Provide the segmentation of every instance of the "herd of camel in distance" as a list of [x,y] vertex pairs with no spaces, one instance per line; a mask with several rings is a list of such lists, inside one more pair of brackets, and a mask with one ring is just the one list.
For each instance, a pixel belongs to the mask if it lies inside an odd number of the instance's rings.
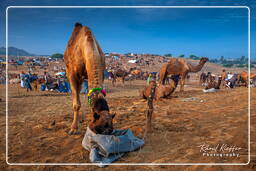
[[[111,114],[105,97],[106,94],[102,88],[104,79],[104,71],[106,67],[104,54],[97,41],[89,28],[77,22],[75,25],[64,54],[64,59],[66,66],[66,73],[71,86],[73,110],[73,121],[69,133],[70,135],[79,133],[80,122],[83,120],[83,116],[79,112],[81,106],[80,95],[80,91],[82,87],[83,80],[87,78],[88,82],[89,90],[93,90],[88,97],[91,101],[90,107],[93,115],[93,119],[89,126],[91,130],[98,134],[110,134],[113,130],[113,126],[112,121],[115,115]],[[145,133],[151,131],[151,121],[153,110],[153,99],[157,100],[163,97],[166,97],[173,93],[177,86],[180,80],[180,91],[184,91],[185,81],[189,72],[199,72],[208,60],[208,58],[200,58],[199,64],[195,66],[188,63],[183,59],[171,58],[168,63],[163,64],[159,73],[159,81],[154,80],[150,81],[149,85],[143,90],[140,91],[140,96],[148,100],[148,108],[146,116],[147,117]],[[220,76],[216,82],[215,79],[208,78],[204,73],[200,77],[200,81],[204,82],[206,79],[209,80],[206,89],[214,88],[218,89],[222,81],[225,80],[225,76]],[[247,87],[249,79],[246,72],[242,72],[239,76],[239,80],[243,80]],[[113,76],[122,78],[124,82],[125,71],[119,70]],[[167,80],[170,83],[165,84]],[[168,76],[171,79],[167,79]]]

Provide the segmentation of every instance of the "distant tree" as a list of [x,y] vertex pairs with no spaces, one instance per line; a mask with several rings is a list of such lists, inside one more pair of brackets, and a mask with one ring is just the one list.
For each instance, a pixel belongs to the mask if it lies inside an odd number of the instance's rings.
[[183,58],[186,56],[183,54],[182,54],[178,57]]
[[[250,65],[251,70],[253,68],[255,68],[255,65],[251,64]],[[245,67],[248,68],[248,64],[245,64]]]
[[242,68],[246,66],[242,64],[238,64],[237,66],[238,68]]
[[192,55],[192,54],[188,57],[192,59],[195,57],[196,57],[196,55]]
[[54,53],[56,54],[52,54],[51,57],[52,58],[63,58],[63,54],[59,53]]
[[218,63],[218,60],[216,59],[210,59],[209,62],[212,63]]
[[172,57],[172,54],[166,54],[163,56],[168,57]]
[[199,60],[201,58],[196,56],[197,55],[190,55],[189,58],[195,60]]
[[229,63],[227,64],[223,64],[223,67],[225,67],[229,68],[233,66],[235,64]]

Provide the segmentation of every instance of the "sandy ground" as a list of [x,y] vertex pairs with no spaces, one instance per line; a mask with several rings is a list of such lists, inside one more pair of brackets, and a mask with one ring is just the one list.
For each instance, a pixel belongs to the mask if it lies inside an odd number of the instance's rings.
[[[231,90],[222,88],[219,92],[207,94],[202,92],[202,88],[195,82],[189,81],[185,88],[185,93],[180,93],[178,88],[170,99],[166,99],[154,103],[155,110],[153,116],[153,132],[146,137],[144,147],[136,151],[128,153],[115,163],[216,163],[248,163],[248,88],[240,87]],[[87,126],[91,119],[91,115],[88,108],[85,95],[81,96],[82,104],[81,110],[86,116],[86,120],[83,124],[82,129],[82,134],[70,136],[67,133],[72,120],[71,96],[68,94],[49,92],[27,92],[16,85],[9,85],[8,140],[8,161],[11,163],[29,163],[33,162],[38,163],[56,163],[60,162],[65,163],[89,163],[88,152],[80,145]],[[107,80],[105,84],[108,88],[107,99],[112,112],[117,114],[114,120],[114,127],[117,129],[131,128],[135,135],[139,137],[143,137],[145,122],[145,118],[146,102],[138,97],[138,90],[145,85],[145,81],[135,81],[124,86],[119,83],[114,89]],[[194,170],[256,170],[256,162],[255,126],[256,116],[256,101],[252,98],[251,105],[251,161],[249,165],[245,166],[107,166],[105,170]],[[61,170],[66,169],[89,170],[102,170],[96,166],[8,166],[5,161],[5,117],[5,87],[1,84],[0,91],[0,96],[3,100],[0,104],[0,129],[2,137],[0,141],[0,153],[1,163],[0,170]],[[238,152],[239,157],[216,157],[204,156],[199,146],[205,144],[213,146],[225,144],[242,148]],[[256,89],[252,87],[251,92],[253,98],[256,94]],[[54,126],[50,125],[53,121],[57,122]]]

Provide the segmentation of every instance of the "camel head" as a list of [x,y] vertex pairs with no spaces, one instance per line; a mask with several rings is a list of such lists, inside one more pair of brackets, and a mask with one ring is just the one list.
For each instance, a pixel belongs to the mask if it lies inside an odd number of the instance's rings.
[[104,98],[99,98],[95,100],[94,99],[92,111],[93,111],[93,119],[89,126],[92,131],[98,134],[102,134],[107,135],[111,134],[113,131],[113,119],[115,116],[115,114],[110,114],[109,112],[109,108],[107,102]]
[[206,57],[202,57],[200,60],[200,64],[205,64],[208,60],[208,58]]

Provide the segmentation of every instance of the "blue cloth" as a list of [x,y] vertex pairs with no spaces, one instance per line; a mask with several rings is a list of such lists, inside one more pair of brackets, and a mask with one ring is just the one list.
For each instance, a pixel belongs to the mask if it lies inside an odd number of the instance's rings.
[[69,82],[66,80],[64,80],[64,86],[65,86],[68,93],[71,93],[71,90]]
[[88,81],[86,80],[82,83],[82,87],[80,93],[88,93]]
[[32,82],[32,74],[30,73],[28,73],[27,76],[30,82]]
[[31,83],[32,82],[38,79],[39,78],[35,75],[32,75],[30,78]]
[[114,161],[115,161],[121,157],[127,152],[133,151],[143,146],[145,141],[136,137],[135,137],[130,129],[122,130],[114,130],[111,135],[107,135],[97,134],[92,131],[91,131],[89,127],[87,127],[87,129],[86,133],[82,142],[82,146],[89,151],[90,151],[90,161],[93,163],[98,163],[98,167],[103,167]]
[[25,88],[32,90],[32,88],[30,82],[30,76],[29,75],[25,75],[24,80],[24,84]]
[[61,92],[65,92],[66,93],[70,91],[68,83],[67,83],[64,81],[62,81],[58,80],[58,91]]
[[43,83],[41,86],[41,91],[45,91],[46,87],[45,83],[44,85]]
[[104,79],[108,79],[110,75],[108,71],[106,70],[104,70]]
[[63,82],[59,81],[58,82],[58,91],[61,92],[67,92],[66,88]]

